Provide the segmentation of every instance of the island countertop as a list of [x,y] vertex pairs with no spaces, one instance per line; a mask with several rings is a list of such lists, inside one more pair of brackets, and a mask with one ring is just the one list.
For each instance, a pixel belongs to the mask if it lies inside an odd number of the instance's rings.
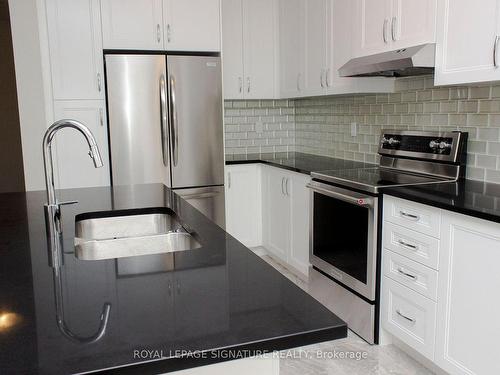
[[[95,343],[88,344],[69,339],[59,328],[56,319],[55,274],[49,264],[43,206],[46,200],[45,191],[0,194],[0,312],[7,323],[0,326],[0,374],[64,374],[99,371],[142,374],[167,372],[226,360],[230,351],[235,355],[248,356],[261,351],[281,350],[347,336],[347,328],[345,323],[161,183],[144,185],[61,190],[58,194],[60,201],[77,199],[79,204],[62,206],[63,242],[63,266],[57,280],[62,286],[64,324],[76,338],[92,336],[97,331],[103,306],[107,303],[111,306],[109,319],[104,336]],[[202,247],[184,252],[94,261],[76,259],[74,250],[75,218],[80,213],[170,207],[180,218],[184,226],[197,235]],[[202,357],[186,356],[186,352],[204,353]]]

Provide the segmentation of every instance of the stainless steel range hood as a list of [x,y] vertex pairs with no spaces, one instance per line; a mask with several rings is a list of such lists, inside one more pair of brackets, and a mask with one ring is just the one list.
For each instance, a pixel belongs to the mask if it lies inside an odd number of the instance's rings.
[[397,77],[413,76],[433,73],[435,62],[435,44],[426,44],[362,57],[354,58],[349,61],[338,70],[341,77],[359,77],[374,76]]

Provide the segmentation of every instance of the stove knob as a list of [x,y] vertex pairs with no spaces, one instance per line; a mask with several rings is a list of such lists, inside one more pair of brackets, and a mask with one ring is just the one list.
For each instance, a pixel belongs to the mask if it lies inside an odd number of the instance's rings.
[[382,145],[386,145],[390,142],[384,137],[382,137],[381,142]]
[[391,137],[388,141],[389,144],[392,145],[396,145],[400,144],[400,141],[396,139]]
[[443,150],[446,149],[450,149],[452,145],[450,145],[452,144],[445,141],[443,141],[439,143],[439,148]]
[[432,140],[431,142],[430,140],[429,147],[434,150],[438,148],[440,143],[438,142],[440,141],[436,141]]

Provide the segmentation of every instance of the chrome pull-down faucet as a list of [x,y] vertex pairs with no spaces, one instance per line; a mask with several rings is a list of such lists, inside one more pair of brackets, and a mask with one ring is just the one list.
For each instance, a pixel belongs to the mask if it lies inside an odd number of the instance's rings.
[[76,203],[75,201],[67,202],[58,202],[56,197],[52,149],[52,143],[57,132],[64,128],[72,128],[80,132],[85,138],[89,147],[89,155],[92,159],[95,167],[98,168],[103,166],[103,164],[97,143],[91,131],[83,124],[75,120],[63,119],[52,124],[47,130],[43,139],[43,153],[45,173],[45,178],[48,202],[45,206],[45,212],[47,225],[48,245],[52,255],[51,266],[59,266],[61,253],[61,236],[62,232],[61,223],[61,205]]

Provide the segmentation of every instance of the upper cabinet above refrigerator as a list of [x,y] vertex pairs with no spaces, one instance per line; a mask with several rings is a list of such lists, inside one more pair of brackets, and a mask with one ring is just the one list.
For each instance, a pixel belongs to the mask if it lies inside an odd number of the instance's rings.
[[216,52],[220,50],[220,0],[101,0],[103,36],[103,49],[142,50],[160,50],[206,52]]

